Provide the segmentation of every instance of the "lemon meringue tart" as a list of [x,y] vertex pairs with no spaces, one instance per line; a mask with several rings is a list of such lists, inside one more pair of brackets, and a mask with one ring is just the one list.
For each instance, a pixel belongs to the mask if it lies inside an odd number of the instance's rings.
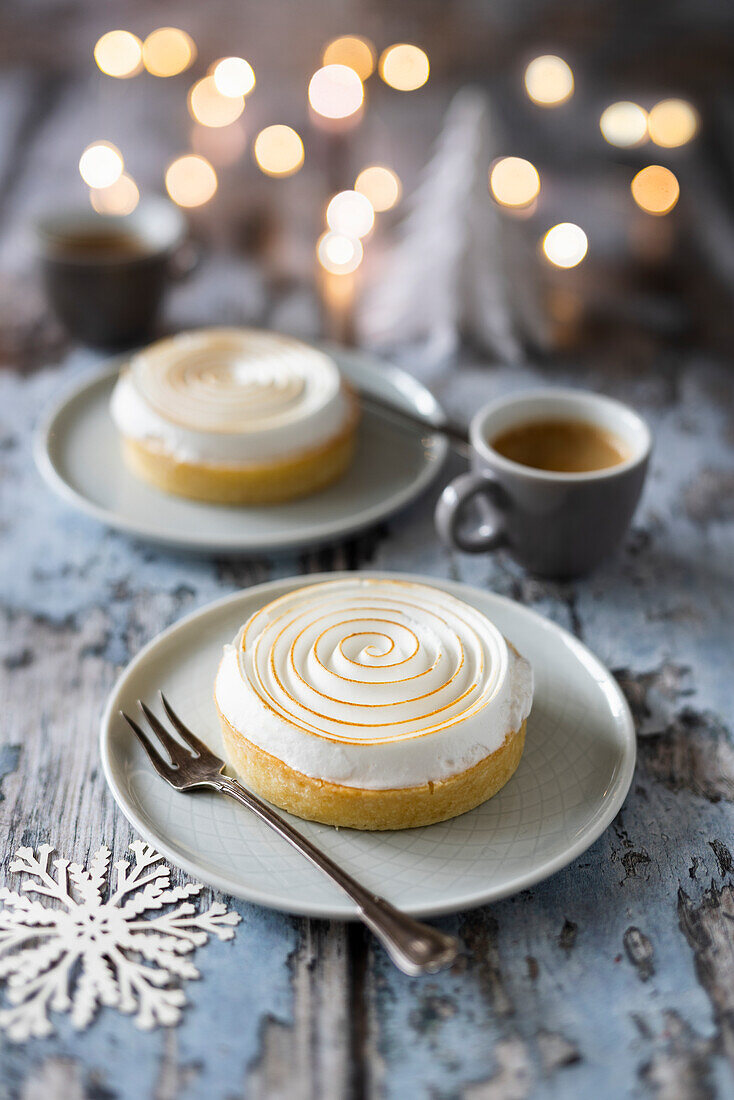
[[252,329],[221,328],[187,332],[155,343],[133,356],[116,383],[111,400],[111,415],[121,435],[125,462],[138,477],[167,492],[210,502],[237,504],[276,503],[303,496],[329,485],[344,473],[353,455],[358,406],[331,356],[290,337]]
[[490,798],[511,778],[521,759],[533,689],[531,668],[483,613],[440,588],[401,580],[354,577],[297,588],[255,612],[224,651],[215,684],[215,700],[221,720],[225,749],[232,767],[252,790],[295,815],[333,825],[378,831],[423,826],[462,814]]

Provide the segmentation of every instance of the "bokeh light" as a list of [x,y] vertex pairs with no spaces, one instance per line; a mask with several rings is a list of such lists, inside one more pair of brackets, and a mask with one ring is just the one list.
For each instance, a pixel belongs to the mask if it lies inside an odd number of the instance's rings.
[[212,66],[210,71],[218,91],[222,96],[235,97],[246,96],[254,89],[256,82],[255,74],[251,65],[244,58],[232,56],[221,59]]
[[376,53],[374,45],[365,37],[349,35],[336,38],[325,47],[322,58],[322,65],[340,64],[349,67],[355,71],[362,81],[366,80],[375,69]]
[[379,65],[380,76],[390,86],[397,90],[404,91],[416,90],[426,83],[429,76],[430,66],[427,54],[417,46],[406,43],[400,43],[388,47],[381,55]]
[[332,231],[326,231],[319,239],[317,246],[317,256],[320,264],[325,270],[335,274],[349,274],[357,269],[362,260],[363,254],[363,249],[360,241]]
[[220,127],[229,125],[238,119],[244,110],[245,102],[242,94],[236,97],[222,94],[217,87],[214,76],[206,76],[198,81],[191,87],[188,97],[188,108],[193,119],[202,125],[212,127]]
[[620,101],[611,104],[604,110],[600,118],[599,124],[602,135],[609,144],[622,148],[634,147],[643,143],[647,137],[648,116],[644,108],[632,101]]
[[128,174],[123,172],[116,182],[105,188],[99,189],[90,189],[90,201],[92,206],[97,213],[105,215],[124,216],[130,214],[138,206],[139,196],[139,190],[134,180]]
[[228,126],[217,128],[212,128],[195,124],[191,129],[191,144],[193,151],[203,156],[216,167],[224,167],[235,163],[246,151],[248,138],[246,129],[242,122],[238,121]]
[[172,200],[179,205],[185,207],[197,207],[210,200],[217,190],[218,183],[215,170],[206,158],[195,154],[187,154],[176,159],[168,167],[165,177],[166,188]]
[[649,112],[648,123],[649,134],[652,141],[659,146],[666,148],[674,148],[686,144],[695,136],[699,126],[699,117],[694,107],[685,100],[672,98],[658,102]]
[[264,128],[256,137],[253,150],[256,163],[265,174],[276,177],[284,177],[292,175],[300,169],[304,161],[304,146],[299,134],[288,125],[276,124]]
[[157,77],[171,77],[183,72],[192,64],[196,57],[196,46],[191,37],[183,30],[173,27],[163,27],[155,30],[146,37],[143,44],[143,62],[148,72]]
[[112,30],[101,36],[94,47],[94,58],[100,70],[107,75],[118,78],[129,78],[140,72],[142,68],[142,43],[137,36],[126,30]]
[[402,189],[401,182],[396,173],[387,167],[374,165],[367,167],[360,172],[355,182],[355,190],[367,198],[376,212],[384,212],[394,207],[399,201]]
[[326,216],[327,226],[336,233],[351,238],[361,238],[371,231],[374,224],[374,210],[368,198],[355,190],[346,190],[334,195],[327,207]]
[[539,193],[541,184],[538,172],[532,163],[520,157],[504,157],[497,161],[491,169],[489,176],[489,185],[491,193],[499,204],[510,207],[525,207],[532,203]]
[[309,103],[316,113],[328,119],[341,119],[349,117],[360,109],[364,96],[364,91],[361,79],[353,69],[341,64],[330,64],[321,68],[312,76],[308,90]]
[[79,170],[83,180],[91,188],[106,188],[115,183],[120,177],[124,167],[124,163],[122,155],[117,147],[108,141],[98,141],[89,145],[82,154],[79,163]]
[[670,170],[663,166],[657,165],[651,165],[639,171],[632,180],[631,189],[634,200],[641,209],[647,213],[655,215],[663,215],[672,210],[678,201],[680,190],[677,178]]
[[586,233],[577,224],[565,222],[556,225],[549,230],[543,239],[542,248],[547,258],[553,265],[563,268],[571,268],[579,264],[585,257],[588,247],[588,241]]
[[537,105],[550,107],[559,106],[570,98],[574,90],[574,79],[572,70],[566,61],[555,55],[543,55],[532,60],[526,68],[524,78],[526,90],[529,97]]

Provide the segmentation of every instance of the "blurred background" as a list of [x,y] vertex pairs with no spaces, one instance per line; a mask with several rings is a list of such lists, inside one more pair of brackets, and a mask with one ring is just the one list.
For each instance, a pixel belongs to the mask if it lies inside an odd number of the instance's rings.
[[22,366],[63,356],[71,338],[47,311],[34,264],[33,220],[63,208],[92,209],[122,219],[155,195],[165,195],[183,211],[199,251],[199,266],[168,298],[159,330],[213,322],[248,323],[369,344],[388,353],[414,347],[420,355],[441,359],[467,340],[488,357],[506,361],[594,347],[599,355],[644,356],[647,349],[690,343],[725,352],[732,346],[731,288],[734,281],[734,10],[728,0],[672,0],[666,4],[605,0],[321,0],[98,3],[94,0],[3,0],[0,17],[0,360]]

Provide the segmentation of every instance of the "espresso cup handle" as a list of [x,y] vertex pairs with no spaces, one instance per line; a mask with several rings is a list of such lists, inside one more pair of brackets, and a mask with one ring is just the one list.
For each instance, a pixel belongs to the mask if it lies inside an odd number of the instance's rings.
[[[504,493],[498,481],[490,473],[486,472],[468,472],[454,479],[444,490],[436,505],[435,520],[439,535],[444,542],[468,553],[478,553],[496,549],[506,543],[506,534],[504,521],[500,511],[504,503]],[[471,532],[464,530],[462,521],[468,504],[479,496],[488,499],[496,513],[492,524],[483,524]]]

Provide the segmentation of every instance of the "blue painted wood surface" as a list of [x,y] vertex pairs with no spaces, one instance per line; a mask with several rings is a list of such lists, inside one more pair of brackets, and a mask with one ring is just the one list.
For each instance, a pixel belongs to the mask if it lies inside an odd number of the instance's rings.
[[466,941],[468,957],[450,973],[420,980],[400,976],[362,929],[294,919],[225,898],[244,917],[231,944],[209,944],[197,957],[203,980],[187,984],[190,1006],[177,1030],[140,1034],[129,1020],[106,1010],[86,1033],[76,1034],[61,1016],[56,1037],[15,1046],[3,1041],[1,1094],[115,1097],[388,1097],[583,1097],[731,1095],[734,1042],[732,844],[734,761],[731,727],[732,536],[734,527],[734,385],[724,366],[683,354],[639,371],[575,367],[499,369],[467,358],[431,373],[428,381],[453,414],[464,415],[493,395],[536,382],[570,382],[621,396],[649,417],[657,443],[644,499],[622,552],[588,580],[563,585],[529,578],[502,553],[477,559],[449,553],[437,545],[431,524],[435,491],[382,528],[333,549],[254,562],[169,555],[124,538],[75,513],[42,486],[31,460],[31,433],[41,407],[94,360],[89,354],[72,353],[59,364],[24,375],[9,369],[0,375],[0,454],[2,461],[0,599],[4,619],[0,819],[6,831],[5,866],[17,845],[54,841],[67,856],[83,859],[105,839],[118,859],[132,836],[100,776],[96,744],[101,705],[120,668],[154,634],[194,607],[253,582],[319,569],[369,566],[451,577],[512,596],[572,630],[618,674],[636,714],[640,751],[635,781],[624,808],[605,835],[567,870],[513,899],[442,922]]

